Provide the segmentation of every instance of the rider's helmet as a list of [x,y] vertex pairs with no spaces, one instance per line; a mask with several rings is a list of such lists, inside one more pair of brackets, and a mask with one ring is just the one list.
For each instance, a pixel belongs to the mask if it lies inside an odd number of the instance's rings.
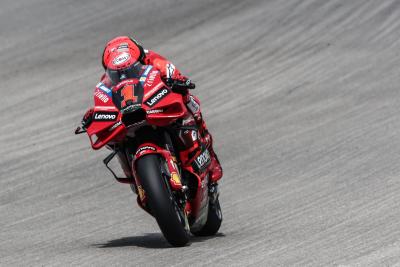
[[144,56],[144,51],[142,47],[138,42],[131,38],[127,36],[120,36],[111,40],[107,43],[103,52],[102,61],[103,66],[105,70],[113,85],[117,84],[125,79],[134,78],[138,78],[142,67],[141,61],[143,60]]

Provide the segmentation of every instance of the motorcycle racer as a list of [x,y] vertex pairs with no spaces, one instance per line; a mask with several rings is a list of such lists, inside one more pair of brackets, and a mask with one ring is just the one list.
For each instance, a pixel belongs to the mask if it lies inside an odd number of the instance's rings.
[[[186,126],[193,126],[197,127],[199,133],[210,146],[211,166],[212,170],[210,180],[215,183],[222,177],[223,173],[220,163],[212,147],[212,137],[207,128],[200,109],[200,102],[198,98],[189,93],[189,88],[195,86],[186,76],[182,75],[180,71],[168,60],[154,51],[144,49],[141,44],[134,39],[127,36],[119,36],[109,41],[104,48],[102,59],[102,64],[105,72],[101,77],[99,85],[112,89],[121,82],[126,79],[135,78],[139,78],[145,66],[149,65],[160,72],[162,78],[167,85],[178,84],[181,90],[187,109],[192,113],[181,123]],[[182,147],[180,152],[189,154],[199,147],[196,143],[182,141],[187,145]],[[84,116],[82,120],[83,128],[87,128],[91,123],[93,115],[93,111],[91,108]],[[119,157],[122,168],[125,169],[123,157]]]

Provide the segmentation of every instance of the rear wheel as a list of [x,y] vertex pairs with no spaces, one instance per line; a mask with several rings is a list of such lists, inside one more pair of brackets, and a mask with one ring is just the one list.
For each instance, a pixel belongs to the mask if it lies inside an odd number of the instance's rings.
[[155,218],[164,236],[171,245],[176,246],[183,246],[187,244],[189,240],[189,234],[187,229],[185,226],[187,221],[184,213],[177,203],[161,171],[162,165],[161,159],[156,155],[146,155],[139,159],[137,163],[137,172],[142,186],[145,192],[147,200],[147,204],[152,214]]
[[219,199],[217,198],[212,204],[210,200],[208,215],[206,223],[201,230],[191,233],[197,236],[210,236],[215,235],[218,231],[221,225],[222,221],[222,211],[219,203]]

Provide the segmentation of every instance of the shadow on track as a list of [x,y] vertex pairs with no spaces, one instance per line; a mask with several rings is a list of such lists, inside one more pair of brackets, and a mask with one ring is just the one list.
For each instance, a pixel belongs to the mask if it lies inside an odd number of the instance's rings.
[[[146,233],[145,235],[139,236],[126,237],[118,239],[111,240],[104,244],[95,244],[94,246],[98,248],[113,248],[120,247],[135,246],[145,248],[158,249],[169,248],[173,248],[165,239],[161,233]],[[190,242],[193,243],[201,242],[205,241],[209,239],[225,237],[224,233],[218,233],[214,236],[204,237],[197,237],[193,236],[190,238]]]

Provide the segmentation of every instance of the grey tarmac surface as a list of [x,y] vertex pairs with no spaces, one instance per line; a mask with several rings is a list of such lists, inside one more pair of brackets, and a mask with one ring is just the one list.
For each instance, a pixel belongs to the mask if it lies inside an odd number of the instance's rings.
[[[146,1],[2,0],[0,12],[1,111],[0,160],[0,266],[383,266],[400,265],[400,145],[399,94],[400,72],[400,2],[396,0],[379,1],[355,0],[232,1],[190,0]],[[170,248],[162,236],[154,220],[138,207],[129,187],[115,182],[100,162],[108,151],[92,151],[86,136],[74,136],[73,132],[87,107],[92,104],[92,92],[102,72],[100,61],[102,49],[107,40],[121,34],[133,35],[147,47],[165,55],[197,83],[194,93],[200,97],[207,123],[215,138],[216,148],[226,173],[221,184],[221,201],[225,219],[219,234],[212,238],[193,238],[191,245],[183,248]]]

